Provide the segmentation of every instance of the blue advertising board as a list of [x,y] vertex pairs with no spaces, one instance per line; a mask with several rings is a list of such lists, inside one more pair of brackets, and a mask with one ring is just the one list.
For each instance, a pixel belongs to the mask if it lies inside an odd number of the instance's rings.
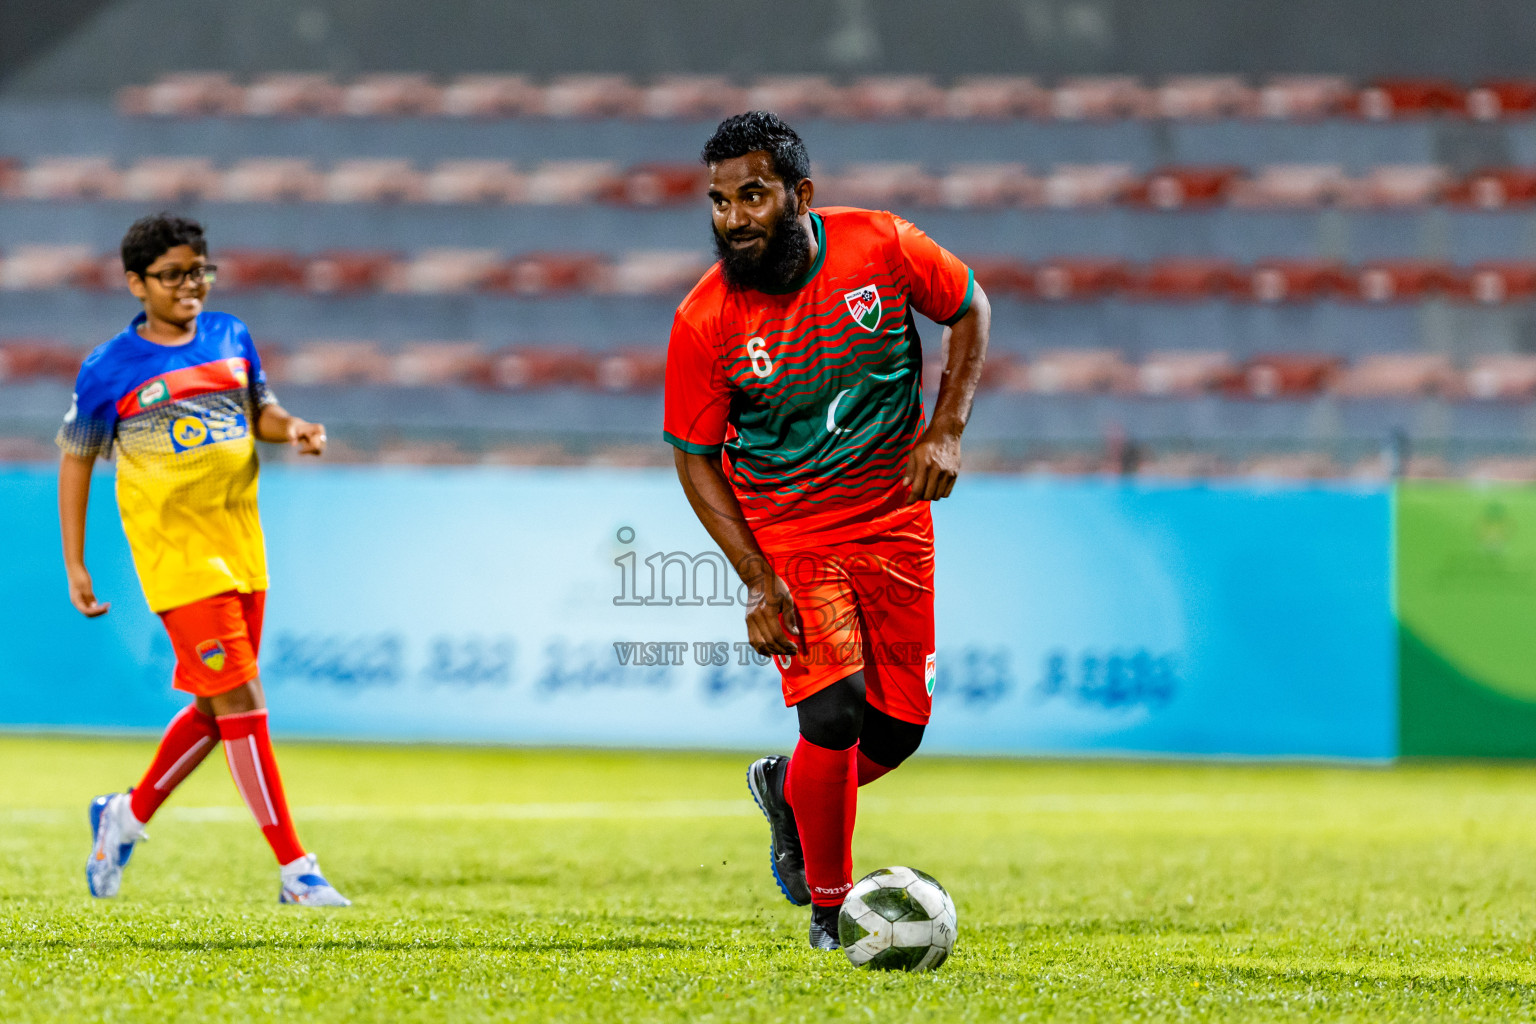
[[[267,469],[260,493],[272,572],[261,667],[276,730],[291,735],[403,740],[780,749],[792,742],[795,720],[780,700],[777,673],[746,647],[739,591],[668,471],[308,467]],[[951,752],[1054,754],[1111,753],[1384,758],[1396,754],[1396,653],[1389,597],[1390,505],[1385,490],[1173,486],[970,476],[936,509],[938,654],[934,717],[924,749]],[[171,648],[137,587],[105,473],[97,474],[87,549],[99,599],[114,603],[108,616],[88,622],[68,607],[59,555],[53,473],[40,467],[0,470],[0,532],[9,547],[0,595],[0,725],[157,729],[182,701],[170,690]]]

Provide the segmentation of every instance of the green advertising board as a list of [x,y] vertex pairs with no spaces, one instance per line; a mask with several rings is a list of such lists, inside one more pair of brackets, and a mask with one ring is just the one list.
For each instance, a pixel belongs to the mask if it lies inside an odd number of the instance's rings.
[[1395,511],[1400,673],[1400,752],[1404,755],[1536,757],[1536,487],[1499,486],[1477,487],[1461,483],[1407,483],[1397,489]]

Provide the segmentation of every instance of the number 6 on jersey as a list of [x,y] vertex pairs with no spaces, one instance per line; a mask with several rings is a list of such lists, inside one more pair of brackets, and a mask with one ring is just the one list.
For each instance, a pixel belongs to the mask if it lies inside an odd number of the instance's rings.
[[751,368],[753,373],[760,378],[766,378],[773,373],[774,366],[767,352],[765,339],[761,337],[754,337],[749,339],[746,348],[747,355],[751,362]]

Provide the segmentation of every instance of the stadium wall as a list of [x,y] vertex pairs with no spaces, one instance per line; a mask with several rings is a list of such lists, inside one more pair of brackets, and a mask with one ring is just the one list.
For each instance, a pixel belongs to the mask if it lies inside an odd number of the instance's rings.
[[[366,739],[690,747],[782,747],[794,733],[771,667],[759,664],[742,641],[740,596],[668,472],[341,467],[268,469],[261,491],[273,575],[262,661],[275,727],[284,734]],[[1388,758],[1398,752],[1396,650],[1390,597],[1391,495],[1382,489],[1131,484],[976,476],[936,510],[939,550],[936,710],[927,750],[963,753]],[[65,603],[50,468],[0,469],[0,532],[10,543],[0,600],[0,722],[13,727],[158,729],[180,703],[168,686],[172,651],[138,591],[106,473],[97,476],[87,545],[98,597],[114,604],[108,617],[85,621]]]

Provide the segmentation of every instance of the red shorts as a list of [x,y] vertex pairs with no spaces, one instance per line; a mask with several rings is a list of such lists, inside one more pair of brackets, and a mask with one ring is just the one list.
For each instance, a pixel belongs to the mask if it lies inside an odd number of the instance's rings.
[[934,576],[934,536],[931,516],[926,508],[905,527],[878,535],[816,548],[765,552],[792,592],[802,632],[802,651],[791,657],[777,656],[786,704],[791,706],[855,672],[864,671],[868,704],[909,724],[926,724],[930,718],[935,672]]
[[257,660],[263,621],[265,592],[245,593],[229,591],[160,613],[176,654],[177,662],[172,684],[175,688],[200,697],[212,697],[225,693],[249,682],[258,676]]

